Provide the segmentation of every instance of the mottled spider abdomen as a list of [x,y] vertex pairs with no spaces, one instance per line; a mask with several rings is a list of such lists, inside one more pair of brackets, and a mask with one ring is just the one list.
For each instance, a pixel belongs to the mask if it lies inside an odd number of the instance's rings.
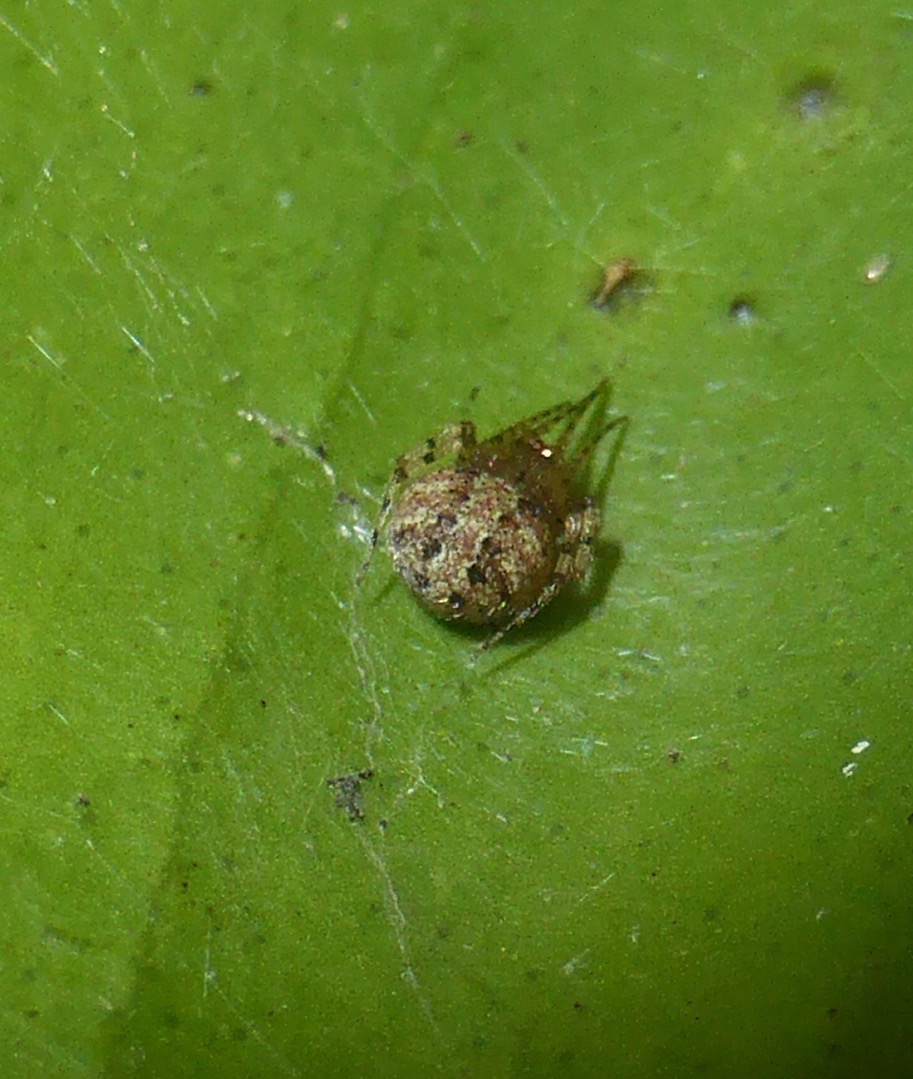
[[440,618],[461,620],[474,624],[500,624],[535,601],[552,577],[558,556],[557,529],[542,507],[531,502],[501,477],[476,469],[446,469],[431,473],[413,483],[404,491],[391,513],[387,533],[390,552],[396,569],[426,608]]
[[[495,632],[479,647],[482,651],[534,616],[568,583],[583,579],[590,565],[600,517],[594,499],[572,493],[572,486],[599,440],[611,430],[626,427],[627,417],[604,418],[611,388],[605,379],[583,398],[554,405],[479,442],[473,422],[466,420],[448,426],[400,457],[386,490],[361,577],[383,535],[397,570],[426,609],[440,618],[496,627]],[[429,466],[447,460],[450,466],[428,471]]]

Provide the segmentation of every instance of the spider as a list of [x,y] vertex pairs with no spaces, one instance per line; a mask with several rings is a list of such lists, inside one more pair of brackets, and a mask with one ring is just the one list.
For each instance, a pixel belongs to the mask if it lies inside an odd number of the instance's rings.
[[[629,418],[620,415],[592,430],[594,422],[602,420],[612,390],[607,378],[578,401],[563,402],[531,416],[480,442],[471,420],[450,425],[399,458],[383,497],[380,513],[359,578],[363,580],[381,536],[385,541],[395,568],[423,606],[438,618],[496,628],[479,648],[484,651],[541,611],[569,582],[583,579],[590,565],[594,540],[599,526],[599,510],[593,498],[572,495],[572,484],[598,442],[613,428],[626,428]],[[574,453],[571,445],[592,405],[590,431],[583,430]],[[440,468],[432,467],[447,458],[452,463]]]

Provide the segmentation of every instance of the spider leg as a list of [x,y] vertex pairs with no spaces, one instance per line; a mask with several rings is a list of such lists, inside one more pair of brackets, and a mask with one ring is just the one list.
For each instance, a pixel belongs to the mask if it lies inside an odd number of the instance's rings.
[[583,443],[573,460],[575,470],[584,464],[598,443],[611,431],[616,428],[622,428],[621,435],[622,439],[629,424],[629,417],[624,415],[614,417],[606,424],[600,428]]
[[383,493],[380,510],[372,532],[368,553],[358,572],[356,584],[360,585],[365,578],[377,546],[398,494],[415,476],[443,458],[455,456],[459,463],[476,446],[476,429],[472,421],[461,421],[460,423],[447,425],[434,435],[398,458],[396,465]]
[[578,400],[562,402],[522,420],[494,436],[485,442],[495,445],[511,444],[536,438],[543,438],[552,429],[561,428],[550,441],[551,446],[562,455],[564,450],[585,413],[596,400],[601,398],[605,405],[611,392],[608,378],[603,378],[593,390]]
[[[578,401],[570,403],[566,417],[561,418],[562,429],[553,442],[553,447],[561,456],[565,456],[570,442],[591,406],[596,405],[589,424],[602,419],[611,397],[612,388],[609,380],[606,376],[592,390]],[[597,434],[585,438],[586,452],[575,459],[579,462],[583,460],[585,456],[614,424],[610,423],[608,426],[601,428]]]

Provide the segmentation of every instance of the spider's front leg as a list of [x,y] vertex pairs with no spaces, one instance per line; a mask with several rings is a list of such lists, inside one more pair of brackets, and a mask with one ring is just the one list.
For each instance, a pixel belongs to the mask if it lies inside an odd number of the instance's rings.
[[477,442],[475,425],[471,421],[465,420],[459,423],[447,425],[434,435],[399,457],[381,500],[381,507],[371,537],[368,553],[358,573],[357,584],[362,582],[369,568],[375,551],[392,509],[401,490],[421,474],[426,474],[437,461],[452,457],[459,463],[470,456]]
[[500,442],[509,444],[519,441],[527,441],[533,438],[545,439],[549,431],[553,429],[554,437],[549,441],[553,448],[564,447],[570,439],[588,410],[597,399],[601,399],[601,407],[605,408],[611,393],[611,384],[606,377],[588,394],[576,401],[565,401],[541,411],[511,426],[495,436]]

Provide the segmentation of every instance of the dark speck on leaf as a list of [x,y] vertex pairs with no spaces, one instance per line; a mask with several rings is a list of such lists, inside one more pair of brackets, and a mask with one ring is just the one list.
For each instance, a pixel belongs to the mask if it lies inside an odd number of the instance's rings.
[[340,776],[326,781],[327,785],[336,791],[335,803],[337,807],[345,810],[351,820],[363,820],[365,815],[363,806],[361,784],[373,778],[373,771],[369,769],[358,772]]
[[757,316],[754,304],[751,300],[745,297],[737,297],[730,304],[728,313],[730,318],[737,323],[741,325],[749,325],[753,323],[757,320]]
[[805,121],[821,121],[831,113],[837,103],[837,96],[833,76],[827,73],[813,73],[800,81],[787,96],[788,105]]

